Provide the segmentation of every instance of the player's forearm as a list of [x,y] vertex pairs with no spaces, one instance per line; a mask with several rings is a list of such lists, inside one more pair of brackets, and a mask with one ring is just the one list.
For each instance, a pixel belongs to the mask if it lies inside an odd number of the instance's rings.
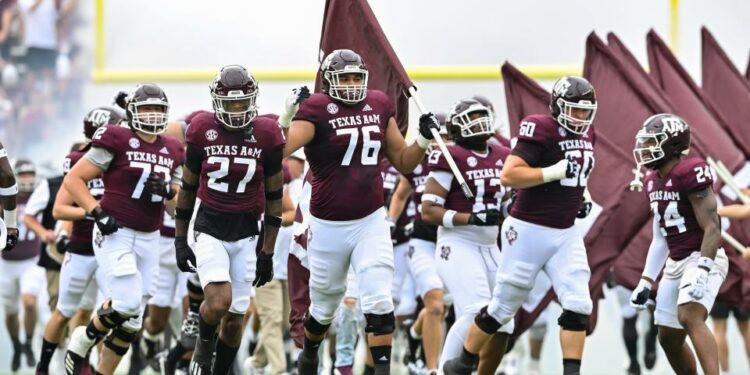
[[175,237],[187,237],[189,223],[192,217],[192,213],[195,205],[196,195],[194,191],[188,191],[183,189],[177,194],[175,209]]
[[402,174],[407,174],[412,172],[422,161],[426,154],[425,150],[416,143],[414,143],[402,149],[396,162],[392,161],[395,168]]
[[24,215],[23,221],[25,226],[34,233],[35,233],[37,237],[44,239],[47,231],[35,217],[31,215]]
[[292,225],[294,221],[296,214],[296,209],[293,203],[289,194],[289,190],[287,187],[284,191],[282,201],[282,220],[281,227],[287,227]]
[[264,241],[262,251],[267,254],[273,254],[278,233],[282,220],[282,199],[278,199],[274,200],[266,200],[264,234]]
[[86,212],[83,208],[76,206],[54,203],[52,215],[55,220],[65,220],[76,221],[85,219],[86,215]]
[[174,217],[177,203],[177,198],[179,194],[180,190],[180,186],[175,184],[174,183],[171,187],[172,190],[176,192],[175,196],[171,199],[165,201],[165,211],[170,217]]
[[443,226],[447,227],[468,225],[470,214],[464,213],[460,213],[446,209],[442,206],[428,202],[422,202],[422,220],[429,224]]
[[726,218],[739,220],[746,219],[750,218],[750,205],[736,204],[720,207],[718,207],[717,211],[719,215]]
[[502,185],[508,187],[516,189],[521,189],[530,188],[544,183],[542,168],[536,168],[525,166],[517,166],[512,168],[503,169],[501,176],[501,181]]
[[405,183],[401,181],[393,195],[392,194],[390,205],[388,209],[388,217],[396,221],[401,215],[407,203],[407,199],[400,194],[401,187]]
[[92,196],[84,179],[75,175],[69,174],[64,180],[63,184],[65,188],[76,203],[87,212],[90,212],[99,205],[98,204],[97,200]]
[[720,231],[720,225],[717,217],[716,220],[709,221],[703,228],[704,232],[702,241],[701,246],[701,256],[711,258],[709,259],[714,259],[720,245],[721,236]]
[[15,210],[16,208],[17,184],[12,170],[6,165],[0,172],[0,203],[4,210]]

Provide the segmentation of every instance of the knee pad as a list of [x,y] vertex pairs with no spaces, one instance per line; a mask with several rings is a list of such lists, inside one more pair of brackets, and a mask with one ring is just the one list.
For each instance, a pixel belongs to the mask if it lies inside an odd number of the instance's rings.
[[330,324],[322,324],[315,319],[315,318],[309,315],[304,322],[304,326],[306,330],[315,335],[321,335],[325,334],[330,326]]
[[[128,352],[129,344],[136,340],[137,332],[130,332],[118,327],[113,330],[110,334],[106,336],[104,343],[105,346],[111,350],[116,354],[120,356],[124,356]],[[114,343],[114,339],[118,339],[127,343],[125,347],[118,345]]]
[[495,318],[491,316],[488,312],[487,306],[481,308],[480,312],[476,315],[474,321],[478,328],[480,328],[483,332],[491,335],[495,333],[500,329],[501,325]]
[[563,311],[558,320],[558,324],[564,329],[570,331],[585,331],[588,325],[589,315],[582,314],[568,310],[563,310]]
[[131,316],[122,314],[114,309],[110,303],[108,307],[101,307],[97,310],[97,314],[101,322],[106,328],[111,329],[118,327],[126,321],[131,318]]
[[393,312],[385,314],[365,314],[366,322],[365,332],[372,333],[377,336],[382,335],[387,335],[393,333],[395,329],[395,317]]

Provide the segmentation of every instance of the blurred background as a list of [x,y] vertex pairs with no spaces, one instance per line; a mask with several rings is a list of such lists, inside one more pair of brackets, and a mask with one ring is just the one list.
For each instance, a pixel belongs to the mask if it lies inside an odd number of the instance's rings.
[[[210,108],[208,85],[221,65],[242,63],[259,79],[261,112],[280,112],[284,98],[292,88],[303,84],[312,85],[318,62],[318,47],[325,0],[238,1],[234,0],[119,0],[0,0],[0,139],[12,156],[31,158],[49,174],[61,173],[62,161],[73,142],[82,140],[81,121],[87,111],[96,106],[110,104],[118,90],[131,90],[139,81],[160,83],[170,98],[171,117],[178,118],[196,109]],[[581,74],[586,36],[593,31],[603,37],[611,31],[617,34],[646,67],[645,34],[653,28],[669,45],[693,78],[700,84],[700,27],[707,26],[742,73],[748,65],[750,1],[744,0],[703,1],[699,0],[569,0],[493,1],[481,0],[369,1],[394,49],[412,76],[428,109],[444,112],[459,98],[481,93],[494,101],[500,123],[508,128],[500,66],[506,59],[547,87],[560,75]],[[583,369],[586,374],[620,373],[626,357],[620,334],[619,306],[610,298],[601,302],[599,325],[587,346]],[[542,370],[552,373],[560,373],[556,323],[552,312]],[[730,359],[734,374],[750,373],[736,326],[730,323]],[[0,335],[0,364],[7,363],[9,340]],[[663,353],[654,373],[669,373]],[[418,115],[412,107],[412,120]]]

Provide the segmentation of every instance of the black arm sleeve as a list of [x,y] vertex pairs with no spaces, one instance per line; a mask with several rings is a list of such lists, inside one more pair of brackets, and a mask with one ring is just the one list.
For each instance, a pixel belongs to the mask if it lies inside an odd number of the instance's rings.
[[186,151],[185,167],[198,176],[200,174],[202,163],[202,154],[200,149],[196,146],[191,144],[187,144]]
[[267,154],[264,160],[264,176],[269,177],[279,173],[282,169],[283,148],[278,148],[271,151],[271,153]]

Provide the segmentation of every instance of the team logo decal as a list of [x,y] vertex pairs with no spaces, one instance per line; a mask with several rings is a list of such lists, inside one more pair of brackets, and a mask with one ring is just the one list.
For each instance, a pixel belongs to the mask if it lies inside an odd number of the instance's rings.
[[505,234],[507,241],[508,239],[509,245],[511,245],[516,241],[518,237],[518,233],[517,232],[513,227],[514,226],[510,226],[508,230]]
[[504,164],[503,160],[499,159],[498,159],[495,164],[497,166],[503,166]]
[[415,250],[414,246],[409,246],[409,248],[407,254],[408,258],[412,258],[415,251]]
[[136,149],[140,147],[140,143],[138,139],[134,138],[130,138],[129,141],[129,146],[134,149]]
[[567,131],[562,127],[558,127],[558,131],[561,137],[565,137],[567,135]]
[[218,133],[217,131],[213,129],[210,129],[206,131],[205,136],[208,141],[215,141],[218,137]]
[[441,251],[440,257],[445,260],[447,261],[449,257],[451,250],[449,246],[441,246],[440,252]]
[[467,159],[467,163],[469,167],[476,167],[478,163],[477,159],[475,157],[471,156],[470,155]]
[[329,113],[332,114],[336,114],[339,110],[338,106],[334,103],[329,103],[326,108]]
[[100,231],[96,231],[96,234],[94,239],[94,243],[95,243],[97,247],[101,248],[104,238]]

